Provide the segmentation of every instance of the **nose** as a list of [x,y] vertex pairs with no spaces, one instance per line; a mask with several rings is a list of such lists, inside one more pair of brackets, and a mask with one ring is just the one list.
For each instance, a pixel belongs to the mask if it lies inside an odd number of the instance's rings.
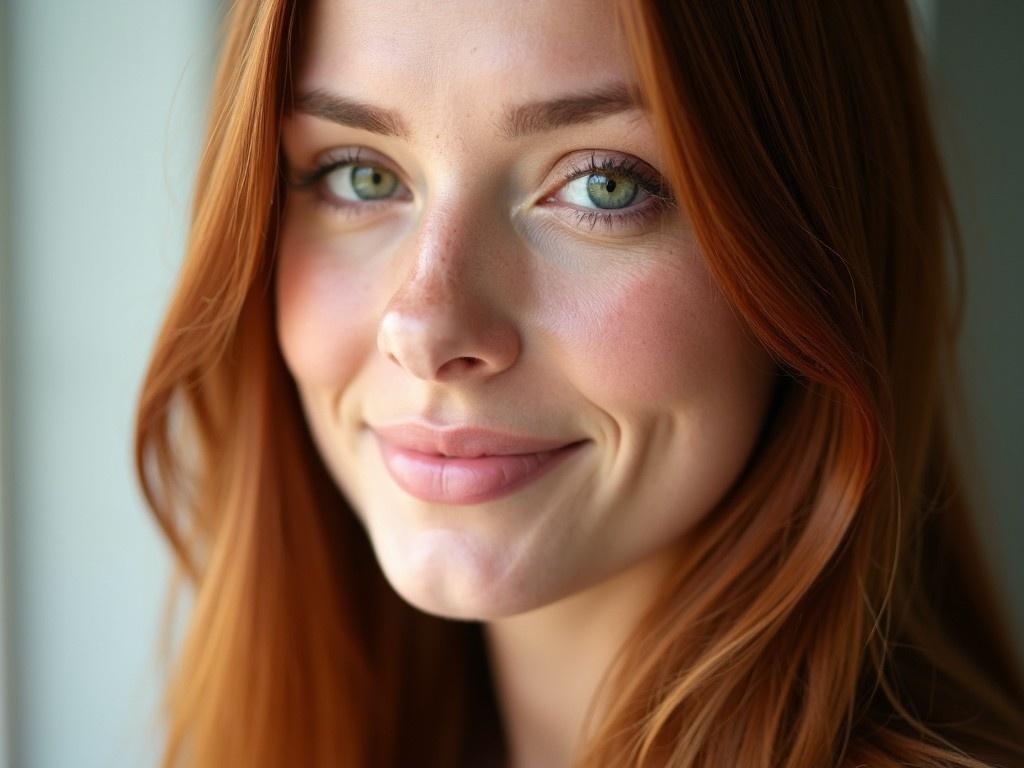
[[[435,210],[420,228],[414,243],[413,264],[386,306],[378,327],[377,346],[383,355],[418,378],[429,381],[450,382],[488,379],[511,367],[519,355],[521,340],[514,322],[487,294],[500,282],[501,271],[495,273],[496,261],[478,244],[481,238],[467,236],[473,228],[460,226],[455,210]],[[408,263],[398,258],[396,264]]]

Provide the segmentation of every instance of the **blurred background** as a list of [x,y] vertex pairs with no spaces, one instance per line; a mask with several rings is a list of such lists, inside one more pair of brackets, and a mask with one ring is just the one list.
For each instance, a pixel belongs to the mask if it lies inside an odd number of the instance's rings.
[[[182,254],[188,207],[215,54],[220,9],[216,0],[62,2],[58,0],[0,0],[0,602],[0,765],[21,768],[120,768],[155,765],[160,733],[157,712],[161,670],[156,644],[170,563],[133,480],[130,423],[141,378]],[[930,60],[938,124],[968,244],[968,303],[961,353],[978,454],[975,481],[988,500],[982,531],[1013,613],[1018,642],[1024,654],[1024,416],[1024,301],[1019,294],[1024,284],[1024,3],[1019,0],[917,0],[914,4]]]

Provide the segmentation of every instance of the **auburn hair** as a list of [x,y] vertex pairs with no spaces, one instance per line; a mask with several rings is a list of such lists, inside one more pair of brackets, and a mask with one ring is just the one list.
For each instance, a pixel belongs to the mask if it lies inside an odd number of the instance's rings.
[[[962,244],[931,121],[927,82],[909,8],[901,1],[624,0],[617,11],[667,163],[665,170],[699,240],[709,271],[744,322],[779,364],[780,383],[749,463],[717,507],[689,533],[677,567],[609,671],[590,713],[580,768],[675,766],[774,768],[1024,765],[1024,683],[1002,605],[975,533],[963,397],[954,354],[964,295]],[[315,449],[273,328],[275,250],[284,194],[278,130],[290,99],[292,50],[301,45],[303,7],[287,0],[235,0],[228,11],[184,262],[141,388],[134,430],[136,471],[145,497],[175,556],[178,580],[195,597],[165,695],[164,767],[476,766],[506,748],[479,623],[439,619],[408,606],[386,583],[363,529]]]

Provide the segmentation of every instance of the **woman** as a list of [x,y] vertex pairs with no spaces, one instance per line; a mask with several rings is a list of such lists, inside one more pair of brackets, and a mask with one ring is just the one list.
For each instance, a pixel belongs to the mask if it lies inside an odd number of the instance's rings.
[[920,58],[906,8],[895,2],[603,2],[418,4],[388,0],[242,1],[232,4],[196,193],[188,255],[140,396],[136,438],[139,479],[197,599],[168,694],[167,766],[937,766],[1022,765],[1024,682],[972,528],[967,492],[952,441],[954,307],[944,259],[947,241],[960,271],[957,231],[927,112]]

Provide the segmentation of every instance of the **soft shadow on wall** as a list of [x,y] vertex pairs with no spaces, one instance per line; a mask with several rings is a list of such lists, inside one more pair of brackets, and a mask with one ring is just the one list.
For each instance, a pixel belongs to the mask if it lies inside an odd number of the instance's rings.
[[1021,89],[1024,73],[1024,3],[1007,1],[935,0],[932,27],[937,119],[965,239],[967,258],[967,306],[960,348],[977,447],[974,483],[985,492],[981,524],[1015,616],[1018,645],[1024,653],[1024,492],[1024,358],[1019,340],[1024,336],[1024,303],[1020,295],[1024,280],[1024,102]]

